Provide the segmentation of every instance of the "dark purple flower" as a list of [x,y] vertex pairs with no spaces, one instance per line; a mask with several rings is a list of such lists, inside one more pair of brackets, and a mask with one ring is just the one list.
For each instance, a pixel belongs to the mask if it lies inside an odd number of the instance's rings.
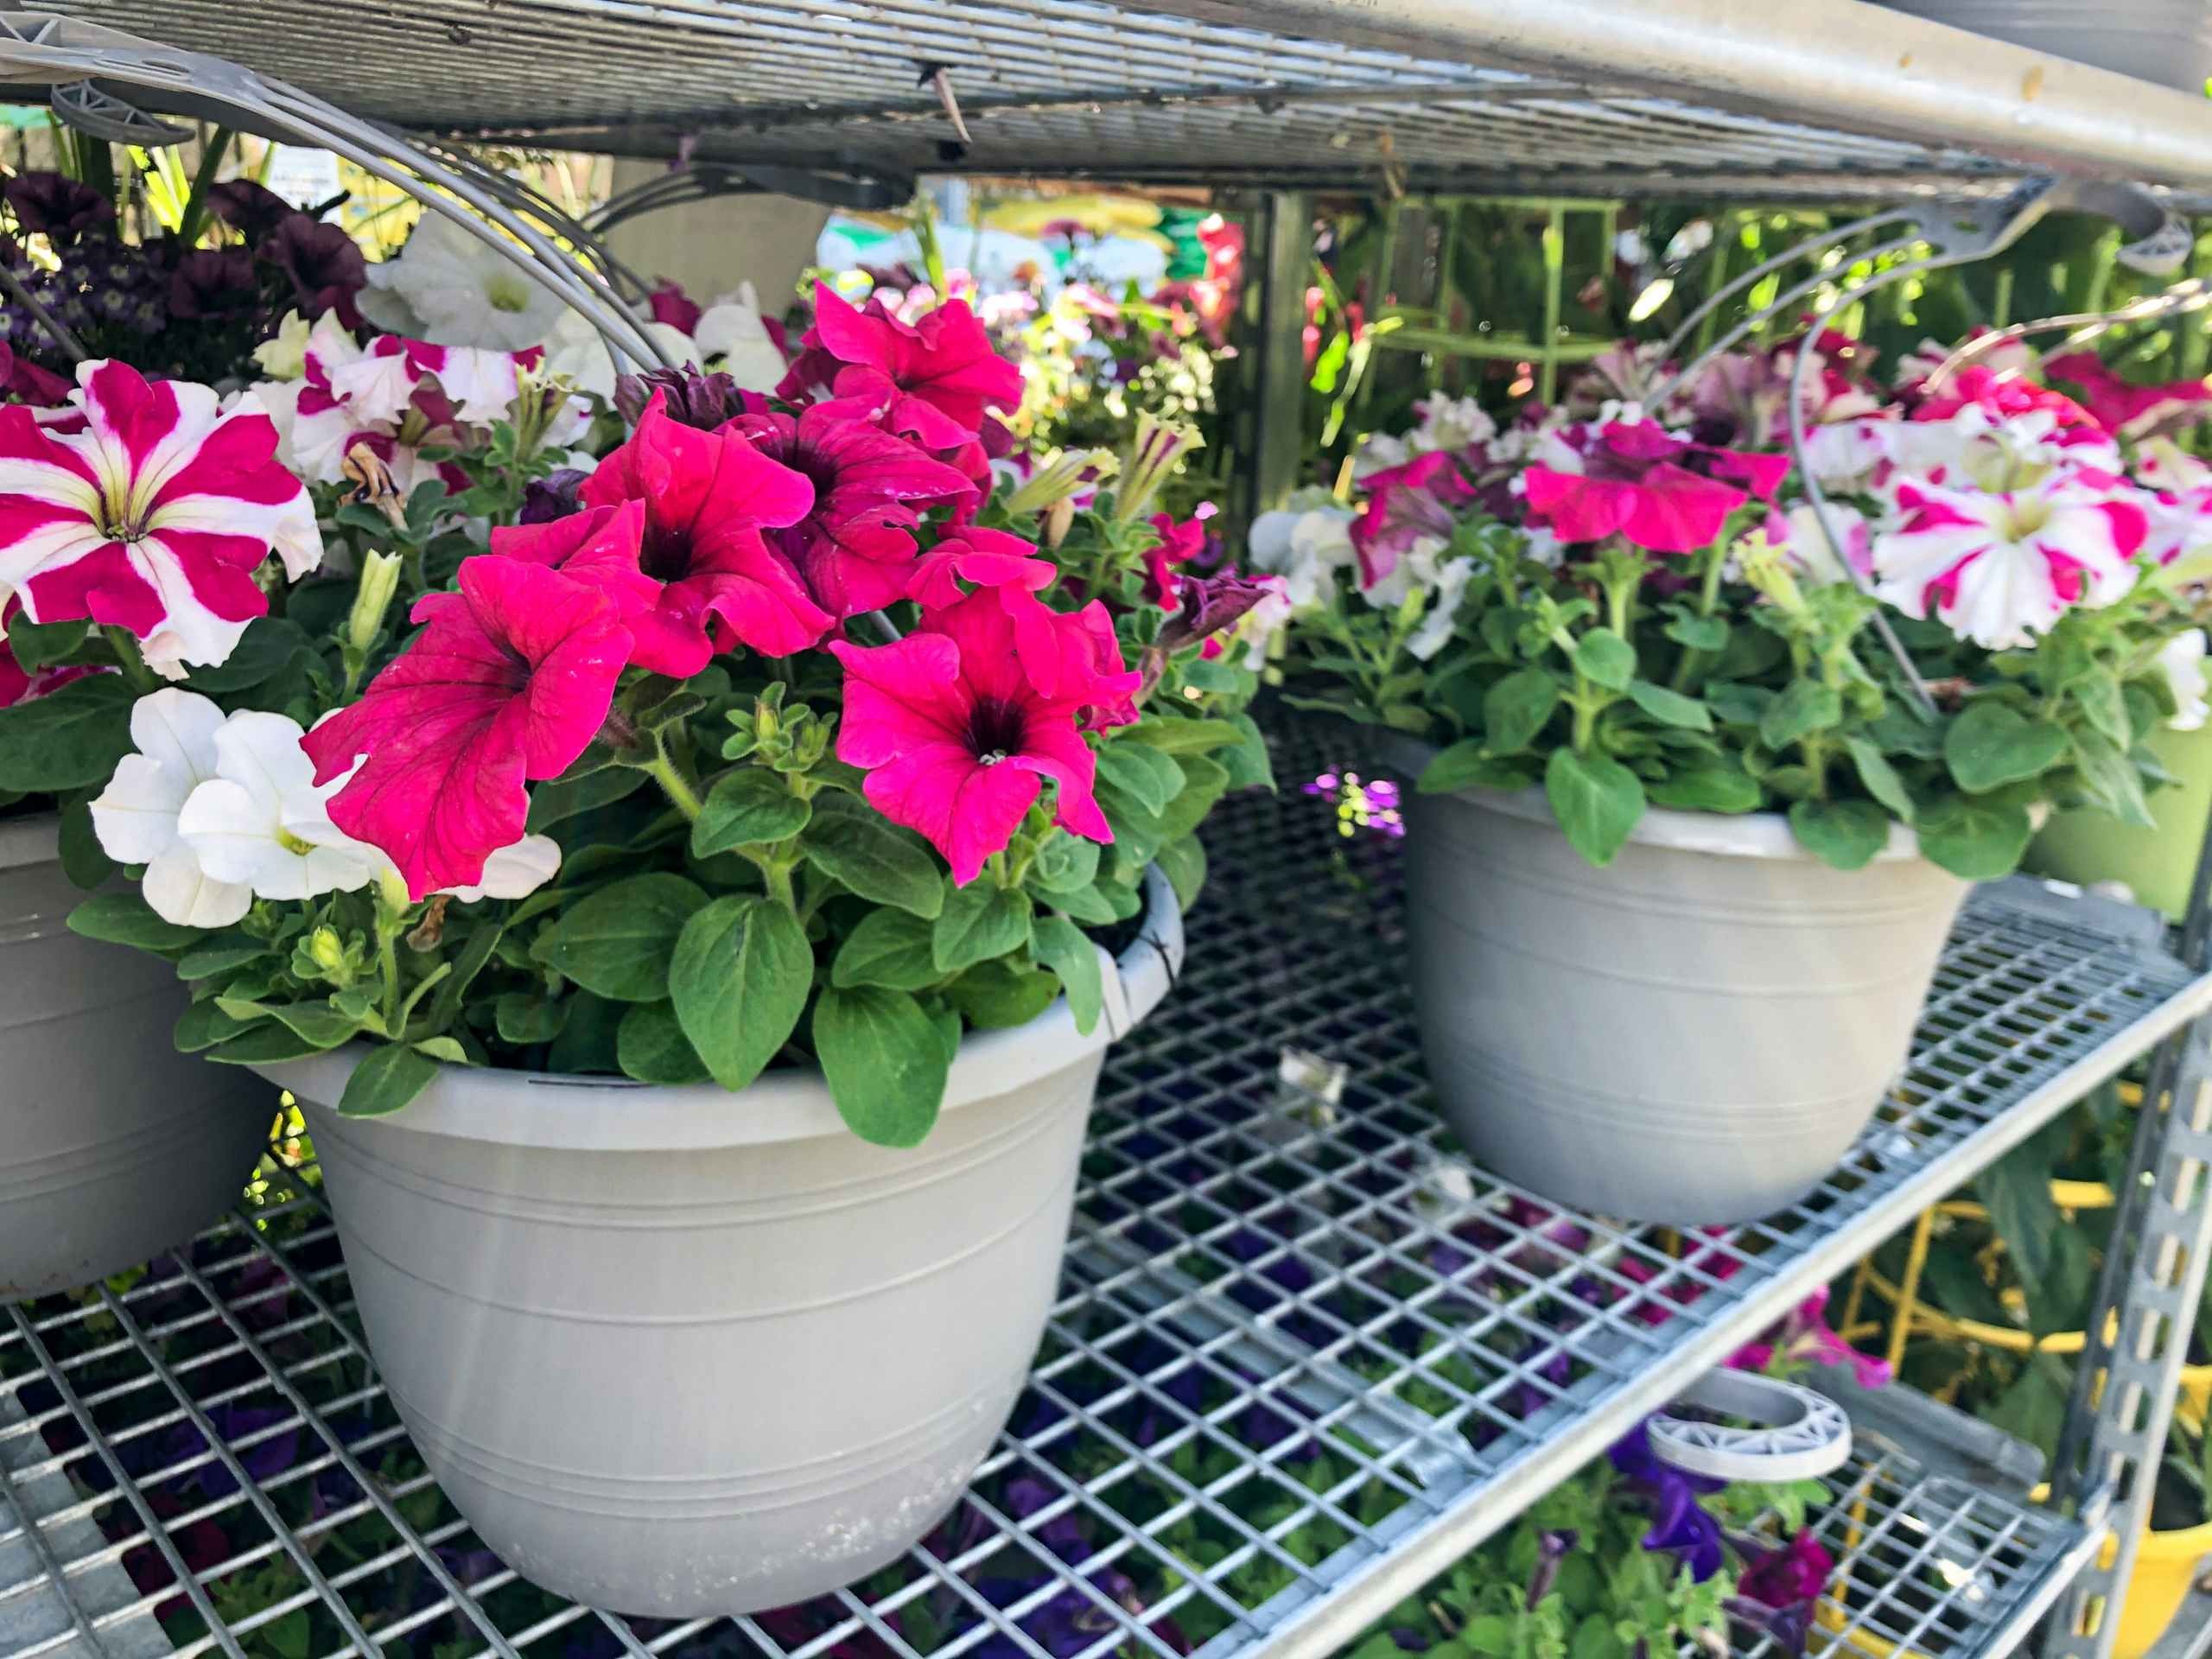
[[1694,1578],[1701,1583],[1719,1571],[1724,1561],[1723,1540],[1718,1522],[1702,1506],[1685,1478],[1654,1486],[1649,1495],[1654,1525],[1639,1541],[1645,1550],[1673,1552],[1690,1569]]
[[352,329],[362,326],[354,298],[366,281],[365,257],[342,226],[318,222],[296,212],[282,220],[257,251],[257,257],[281,269],[292,282],[300,313],[310,321],[334,311],[342,324]]
[[180,260],[171,277],[168,299],[168,315],[181,320],[216,319],[235,316],[254,309],[259,303],[259,290],[252,258],[243,247],[195,251]]
[[1181,607],[1163,624],[1154,647],[1168,655],[1233,627],[1243,616],[1282,586],[1281,577],[1249,578],[1230,574],[1200,577],[1184,576],[1178,580]]
[[516,519],[518,526],[546,523],[569,517],[581,510],[577,492],[589,474],[578,468],[559,468],[540,479],[531,480],[525,487],[524,500]]
[[2,192],[21,229],[27,232],[42,232],[56,243],[72,241],[92,226],[114,220],[114,203],[92,188],[52,170],[22,172],[10,180]]
[[664,413],[680,424],[711,432],[741,414],[758,411],[766,405],[758,399],[747,402],[748,396],[728,372],[706,373],[689,363],[679,369],[658,368],[617,378],[613,402],[626,423],[635,428],[656,391],[664,393]]
[[207,194],[207,206],[219,220],[239,232],[249,246],[257,246],[269,238],[282,222],[297,211],[289,202],[262,185],[248,180],[237,180],[213,185]]
[[1808,1529],[1801,1529],[1786,1547],[1754,1554],[1738,1579],[1740,1594],[1770,1607],[1785,1608],[1818,1599],[1834,1573],[1835,1565],[1832,1557]]
[[1781,1651],[1793,1655],[1803,1655],[1814,1622],[1814,1603],[1809,1600],[1778,1609],[1743,1596],[1726,1599],[1722,1606],[1729,1618],[1756,1633],[1763,1633]]
[[673,281],[664,281],[647,298],[653,321],[674,327],[688,336],[696,332],[702,315],[702,308],[685,294],[681,284]]

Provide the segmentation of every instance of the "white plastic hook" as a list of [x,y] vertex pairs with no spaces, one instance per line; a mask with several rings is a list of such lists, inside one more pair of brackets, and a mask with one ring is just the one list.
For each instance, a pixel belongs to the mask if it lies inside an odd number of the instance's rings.
[[1694,1406],[1727,1417],[1748,1420],[1754,1427],[1742,1429],[1662,1412],[1649,1419],[1646,1433],[1654,1454],[1686,1472],[1730,1481],[1778,1483],[1826,1476],[1842,1465],[1850,1454],[1853,1440],[1850,1421],[1840,1405],[1810,1389],[1772,1377],[1726,1368],[1708,1373],[1678,1395],[1675,1404]]

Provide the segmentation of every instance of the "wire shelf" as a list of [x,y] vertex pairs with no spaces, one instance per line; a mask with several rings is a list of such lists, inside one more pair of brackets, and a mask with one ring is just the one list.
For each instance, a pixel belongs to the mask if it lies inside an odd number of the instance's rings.
[[[2074,68],[1862,4],[1841,20],[1789,19],[1794,35],[1769,42],[1777,15],[1712,19],[1708,40],[1634,65],[1618,49],[1635,31],[1588,14],[1568,42],[1580,61],[1534,73],[1499,57],[1520,32],[1500,24],[1470,47],[1429,52],[1313,37],[1373,25],[1357,5],[1314,21],[1312,7],[1229,6],[1183,3],[1160,10],[1076,0],[389,0],[339,10],[308,0],[54,0],[38,8],[229,60],[305,88],[374,121],[447,136],[738,163],[901,175],[955,169],[1160,182],[1391,185],[1469,190],[1891,197],[2050,168],[2113,171],[2112,161],[2041,137]],[[2109,112],[2122,101],[2151,128],[2122,171],[2155,181],[2197,182],[2192,143],[2156,124],[2190,127],[2212,168],[2212,126],[2175,92],[2102,77],[2078,102]],[[1817,57],[1868,31],[1904,34],[1858,92],[1840,64],[1810,108],[1738,69],[1755,46]],[[2014,109],[1994,109],[1946,138],[1916,112],[1876,110],[1885,89],[1956,73],[1999,79],[2009,64]],[[958,130],[939,99],[937,72],[946,75],[966,123]]]
[[[752,1618],[671,1626],[604,1618],[535,1591],[489,1557],[424,1472],[368,1362],[334,1234],[309,1167],[290,1169],[226,1223],[128,1281],[0,1311],[0,1649],[16,1659],[175,1651],[306,1659],[346,1655],[744,1656],[746,1659],[1036,1659],[1330,1653],[1880,1238],[2212,999],[2212,983],[2081,909],[1980,894],[1951,943],[1907,1079],[1851,1160],[1803,1205],[1761,1224],[1690,1237],[1560,1214],[1469,1167],[1440,1143],[1395,966],[1398,854],[1387,793],[1325,768],[1344,739],[1279,745],[1284,794],[1232,798],[1208,833],[1216,874],[1192,922],[1192,965],[1160,1014],[1112,1055],[1097,1107],[1064,1285],[1027,1395],[954,1514],[899,1566],[836,1597]],[[1914,1466],[1877,1440],[1839,1478],[1817,1528],[1849,1567],[1828,1621],[1934,1659],[2004,1651],[2064,1586],[2089,1541],[2071,1524]],[[1343,1064],[1338,1097],[1281,1081],[1287,1049]]]

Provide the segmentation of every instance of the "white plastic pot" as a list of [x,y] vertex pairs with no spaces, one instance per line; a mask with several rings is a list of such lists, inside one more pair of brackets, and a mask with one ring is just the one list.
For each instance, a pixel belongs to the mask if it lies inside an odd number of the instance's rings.
[[267,1069],[301,1099],[316,1143],[370,1345],[394,1403],[437,1481],[486,1545],[525,1578],[579,1602],[622,1613],[672,1618],[754,1612],[823,1593],[894,1561],[951,1508],[1016,1403],[1054,1297],[1089,1111],[1105,1050],[1162,998],[1183,956],[1180,918],[1171,887],[1152,872],[1144,936],[1106,967],[1106,1015],[1083,1035],[1062,1000],[1024,1027],[969,1036],[954,1063],[941,1120],[918,1149],[871,1147],[845,1129],[818,1075],[772,1073],[741,1093],[448,1067],[414,1103],[387,1118],[342,1118],[332,1109],[362,1048]]
[[1969,885],[1919,856],[1911,832],[1898,827],[1885,850],[1861,871],[1840,872],[1802,852],[1781,815],[1723,816],[1650,810],[1610,866],[1592,868],[1567,843],[1541,792],[1408,795],[1407,873],[1410,971],[1423,1048],[1443,1112],[1465,1149],[1487,1167],[1550,1200],[1603,1214],[1686,1225],[1757,1219],[1802,1198],[1842,1160],[1901,1069],[1942,950]]
[[65,918],[82,897],[58,862],[58,818],[50,815],[0,823],[0,1303],[80,1286],[131,1266],[211,1225],[245,1187],[274,1121],[275,1096],[245,1072],[176,1052],[172,1031],[189,997],[170,963],[129,948],[87,940],[68,931]]

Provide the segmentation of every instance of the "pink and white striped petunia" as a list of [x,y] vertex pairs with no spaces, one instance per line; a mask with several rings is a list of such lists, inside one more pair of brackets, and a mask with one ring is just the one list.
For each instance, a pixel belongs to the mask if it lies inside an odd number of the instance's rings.
[[2100,487],[2060,473],[2019,489],[1989,493],[1905,480],[1895,486],[1895,519],[1874,537],[1872,551],[1878,596],[1916,619],[1933,614],[1960,635],[1991,650],[2027,646],[2071,607],[2099,607],[2116,601],[2133,588],[2139,574],[2133,558],[2145,543],[2151,524],[2140,493],[2126,486]]
[[0,409],[0,594],[14,595],[33,623],[85,619],[136,635],[148,664],[168,677],[226,659],[250,621],[269,609],[255,574],[273,552],[295,581],[320,564],[323,549],[313,505],[299,480],[276,461],[276,429],[251,395],[225,409],[212,389],[187,382],[149,381],[119,361],[81,364],[74,400],[85,414],[85,429],[69,434],[42,427],[29,408]]

